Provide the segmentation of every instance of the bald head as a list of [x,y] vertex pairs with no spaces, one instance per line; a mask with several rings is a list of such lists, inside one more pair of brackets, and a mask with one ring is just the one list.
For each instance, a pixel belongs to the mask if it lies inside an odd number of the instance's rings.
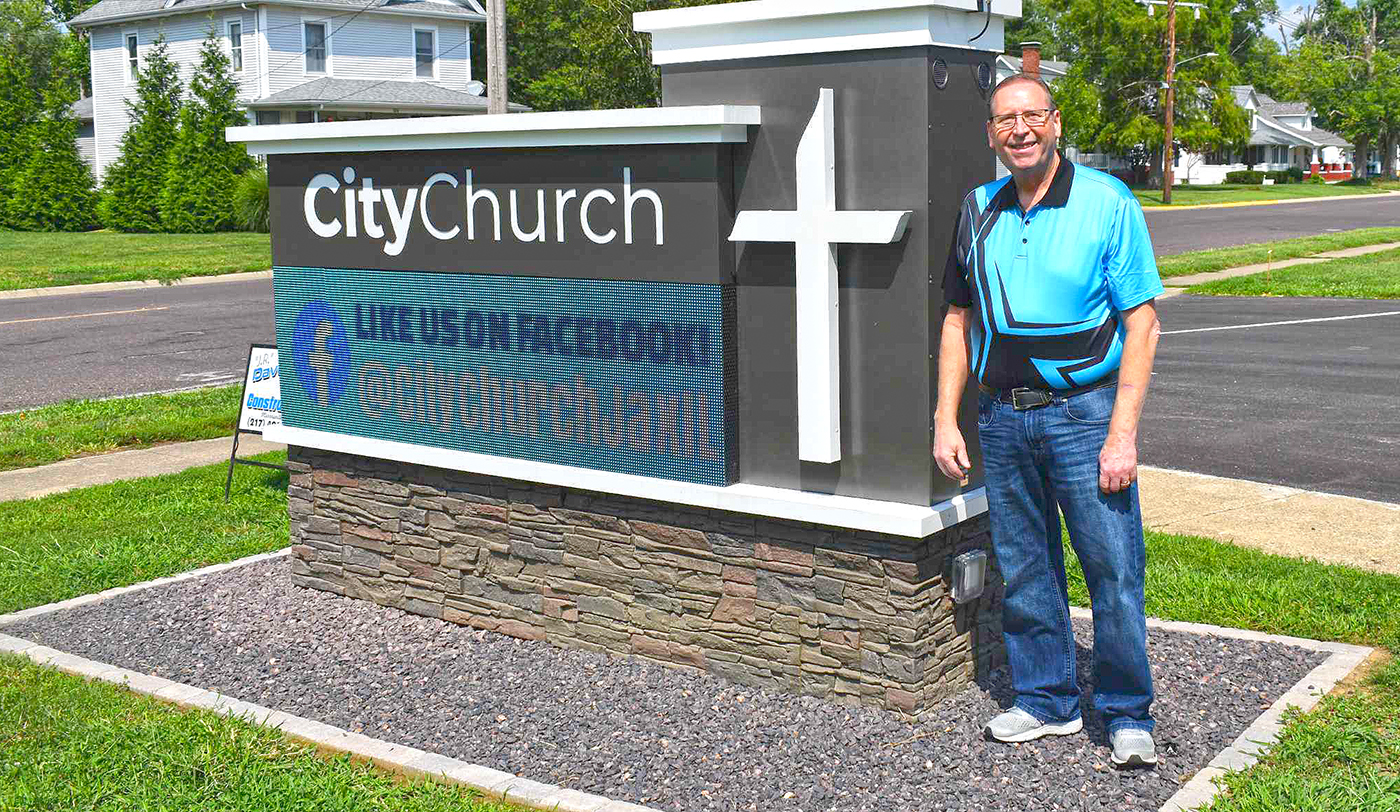
[[1004,79],[996,85],[988,99],[990,113],[995,114],[995,102],[997,97],[1003,90],[1020,85],[1031,85],[1037,87],[1043,93],[1045,100],[1045,107],[1052,110],[1058,109],[1050,87],[1043,79],[1025,74],[1015,74]]

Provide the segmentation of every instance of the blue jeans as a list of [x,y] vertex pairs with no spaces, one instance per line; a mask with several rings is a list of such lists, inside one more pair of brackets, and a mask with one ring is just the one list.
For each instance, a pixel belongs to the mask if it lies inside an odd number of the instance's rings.
[[1153,691],[1146,645],[1145,595],[1145,553],[1136,482],[1126,491],[1108,495],[1099,489],[1098,456],[1105,440],[1117,390],[1110,385],[1022,412],[983,393],[979,400],[979,434],[983,453],[993,547],[1006,584],[1002,621],[1016,705],[1045,723],[1066,723],[1081,716],[1074,641],[1070,620],[1059,514],[1063,511],[1071,542],[1083,568],[1093,608],[1095,683],[1094,703],[1109,731],[1130,727],[1151,731],[1155,725],[1149,712]]

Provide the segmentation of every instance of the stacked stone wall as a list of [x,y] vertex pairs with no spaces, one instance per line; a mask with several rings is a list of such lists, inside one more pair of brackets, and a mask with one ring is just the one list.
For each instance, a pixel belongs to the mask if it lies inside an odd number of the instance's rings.
[[775,688],[885,708],[910,718],[964,688],[1003,660],[1000,626],[1001,579],[993,557],[983,597],[961,605],[952,603],[947,582],[952,557],[970,549],[990,549],[985,515],[919,540],[547,486],[345,454],[291,447],[289,505],[294,580],[298,584],[479,628],[569,647],[631,655],[715,674],[746,685]]

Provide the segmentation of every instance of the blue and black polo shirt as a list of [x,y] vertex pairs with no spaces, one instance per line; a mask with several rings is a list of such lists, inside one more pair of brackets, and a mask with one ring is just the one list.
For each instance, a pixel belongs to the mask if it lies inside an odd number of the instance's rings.
[[1011,177],[976,187],[963,201],[945,270],[944,290],[947,303],[973,309],[971,367],[981,384],[1003,390],[1019,387],[1066,389],[1093,384],[1118,370],[1125,331],[1119,314],[1160,295],[1163,291],[1142,209],[1124,183],[1103,172],[1073,164],[1063,156],[1047,193],[1029,212],[1023,212]]

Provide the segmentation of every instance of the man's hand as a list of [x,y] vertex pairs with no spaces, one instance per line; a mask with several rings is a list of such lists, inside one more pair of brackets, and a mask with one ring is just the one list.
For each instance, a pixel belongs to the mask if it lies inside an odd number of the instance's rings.
[[965,486],[968,482],[968,473],[970,469],[970,463],[964,439],[960,430],[954,425],[936,425],[933,449],[933,455],[938,466],[945,476],[958,481]]
[[1126,439],[1110,433],[1099,455],[1099,486],[1102,491],[1111,494],[1126,490],[1137,477],[1137,456],[1135,442],[1131,439]]

